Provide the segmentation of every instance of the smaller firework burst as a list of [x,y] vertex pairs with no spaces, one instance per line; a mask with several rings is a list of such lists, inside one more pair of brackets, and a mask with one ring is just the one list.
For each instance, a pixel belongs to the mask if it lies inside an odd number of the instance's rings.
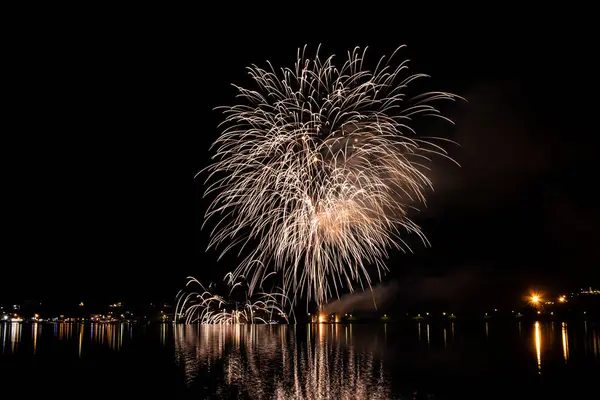
[[188,292],[182,289],[177,295],[176,314],[181,321],[188,324],[194,323],[207,324],[245,324],[289,322],[288,315],[283,309],[288,302],[284,294],[275,292],[271,293],[261,292],[254,294],[246,286],[243,275],[235,281],[232,274],[228,273],[225,278],[228,288],[228,296],[224,297],[211,292],[212,287],[206,288],[195,277],[189,277],[186,286],[196,285],[200,290]]

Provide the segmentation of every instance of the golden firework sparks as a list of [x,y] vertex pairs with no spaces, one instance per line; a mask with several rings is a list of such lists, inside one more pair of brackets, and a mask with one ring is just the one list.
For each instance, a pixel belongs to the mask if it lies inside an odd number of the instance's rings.
[[248,69],[256,88],[248,89],[237,86],[240,103],[229,107],[223,107],[226,127],[214,144],[214,163],[205,170],[208,174],[206,195],[215,195],[205,220],[216,220],[208,248],[224,245],[223,254],[234,247],[251,248],[232,275],[251,277],[251,292],[265,271],[277,271],[283,279],[283,290],[293,302],[303,296],[322,305],[343,286],[352,291],[357,283],[362,289],[372,284],[367,266],[374,266],[379,276],[388,269],[384,262],[391,247],[410,251],[403,234],[416,234],[426,246],[428,242],[420,227],[409,218],[409,210],[426,203],[425,190],[433,184],[424,172],[426,164],[434,154],[450,158],[435,137],[418,137],[410,124],[418,116],[433,116],[447,120],[432,103],[441,100],[455,100],[458,96],[443,92],[428,92],[409,99],[405,92],[407,86],[425,74],[405,74],[406,60],[393,67],[391,62],[400,47],[387,61],[383,57],[372,72],[363,68],[365,52],[356,48],[338,69],[331,56],[323,61],[318,54],[310,60],[299,49],[295,68],[276,70],[269,64],[268,70],[254,65]]

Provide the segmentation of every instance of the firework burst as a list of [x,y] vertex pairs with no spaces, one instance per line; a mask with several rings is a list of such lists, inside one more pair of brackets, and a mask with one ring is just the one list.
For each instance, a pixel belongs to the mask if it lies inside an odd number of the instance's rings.
[[446,119],[432,103],[441,100],[455,100],[457,96],[443,92],[429,92],[409,99],[404,92],[410,83],[427,75],[405,73],[407,60],[393,67],[391,61],[398,50],[387,60],[383,57],[372,72],[363,68],[365,52],[356,48],[339,68],[335,66],[333,56],[323,60],[317,55],[309,60],[300,49],[294,69],[263,69],[255,65],[248,69],[255,86],[254,90],[238,87],[240,104],[223,108],[226,127],[214,144],[214,162],[208,169],[207,194],[214,194],[214,199],[206,215],[206,220],[216,220],[208,248],[225,244],[223,253],[235,247],[250,249],[232,275],[250,276],[250,292],[266,274],[276,271],[282,277],[284,290],[293,302],[303,296],[322,305],[343,286],[352,291],[357,282],[362,288],[372,285],[368,266],[373,266],[379,276],[387,269],[384,263],[390,248],[411,250],[403,238],[405,234],[416,234],[426,246],[428,241],[420,228],[409,217],[409,209],[426,204],[425,191],[433,186],[426,174],[426,165],[432,155],[449,156],[434,138],[419,137],[410,125],[416,116],[432,116]]
[[236,281],[230,272],[225,279],[228,283],[229,291],[228,296],[224,297],[213,293],[207,289],[195,278],[189,276],[186,286],[195,285],[201,290],[188,292],[181,290],[177,295],[176,315],[186,323],[217,324],[244,324],[267,323],[280,320],[289,322],[287,314],[283,310],[281,305],[287,303],[285,296],[275,291],[271,293],[262,292],[253,294],[244,289],[242,299],[233,297],[234,292],[238,289],[243,289],[243,284],[241,280]]

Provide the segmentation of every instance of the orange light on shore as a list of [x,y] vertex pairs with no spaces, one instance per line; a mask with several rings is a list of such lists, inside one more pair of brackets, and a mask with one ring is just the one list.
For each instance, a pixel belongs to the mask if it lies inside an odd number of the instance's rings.
[[567,296],[563,295],[559,297],[558,300],[559,302],[564,303],[566,302],[566,297]]
[[537,307],[542,305],[544,300],[542,294],[538,292],[530,292],[530,295],[526,298],[530,305]]
[[324,314],[320,314],[319,317],[319,323],[323,323],[326,322],[326,318]]
[[536,309],[539,309],[543,307],[545,300],[542,293],[538,292],[534,292],[532,291],[525,298],[524,296],[524,301],[525,301],[532,307]]

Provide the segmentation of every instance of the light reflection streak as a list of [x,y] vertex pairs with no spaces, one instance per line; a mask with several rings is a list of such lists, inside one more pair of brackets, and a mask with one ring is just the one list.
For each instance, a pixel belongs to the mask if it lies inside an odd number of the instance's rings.
[[58,327],[58,339],[61,340],[69,340],[72,338],[73,332],[73,323],[60,322],[60,323],[55,324],[55,336],[56,334],[56,330]]
[[539,322],[535,322],[535,343],[537,359],[538,373],[541,373],[541,354],[542,342],[540,328],[540,324]]
[[486,339],[489,338],[489,323],[487,322],[485,322],[485,331]]
[[566,322],[562,322],[562,341],[563,355],[565,363],[568,361],[569,355],[568,335]]
[[584,350],[584,354],[587,355],[588,353],[588,334],[587,325],[587,321],[584,321],[584,338],[583,342]]
[[106,337],[108,346],[112,349],[113,347],[113,326],[112,324],[108,324],[107,326],[106,324]]
[[204,370],[211,374],[220,374],[212,368],[222,369],[226,385],[208,389],[218,398],[229,398],[231,388],[241,389],[244,393],[237,394],[245,398],[302,399],[359,399],[363,398],[390,399],[390,388],[381,360],[376,354],[382,353],[378,336],[386,333],[384,328],[374,338],[371,330],[368,336],[351,335],[352,326],[321,324],[307,329],[307,341],[303,340],[304,335],[297,336],[293,328],[282,325],[175,325],[175,346],[177,363],[183,367],[187,383],[191,385],[198,380]]
[[5,353],[6,342],[7,340],[7,335],[8,325],[6,324],[2,324],[2,353]]
[[12,324],[11,322],[11,350],[13,354],[15,353],[18,348],[18,346],[20,342],[21,336],[22,326],[21,324],[17,322],[13,322]]
[[166,345],[167,329],[167,325],[166,323],[162,323],[161,326],[160,335],[161,343],[164,347]]
[[[123,332],[124,324],[106,324],[105,332],[106,340],[108,345],[112,350],[119,351],[122,346]],[[102,339],[104,339],[104,330],[102,330]]]
[[37,350],[37,344],[38,328],[38,324],[37,322],[32,324],[32,328],[33,344],[33,354],[36,354]]
[[596,358],[600,358],[600,336],[597,331],[598,330],[594,329],[592,339],[593,344],[594,354]]
[[83,333],[84,329],[84,325],[82,322],[79,326],[79,332],[78,351],[78,357],[81,358],[82,354]]
[[93,324],[91,327],[90,337],[90,341],[93,343],[97,343],[99,339],[100,330],[103,328],[104,324]]
[[447,329],[445,326],[443,329],[444,345],[444,347],[447,347]]

